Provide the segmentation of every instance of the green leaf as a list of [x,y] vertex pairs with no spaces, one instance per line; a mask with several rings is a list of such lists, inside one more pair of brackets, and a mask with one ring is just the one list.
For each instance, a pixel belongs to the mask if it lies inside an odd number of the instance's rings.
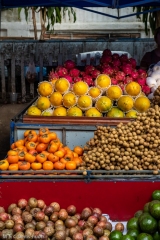
[[25,15],[25,19],[28,23],[28,7],[26,7],[24,9]]
[[21,20],[20,15],[22,8],[23,7],[19,7],[18,10],[18,19]]
[[54,7],[48,7],[47,10],[47,17],[50,18],[51,18],[52,14],[54,14],[55,7],[54,9]]
[[[47,31],[53,31],[54,29],[54,24],[57,23],[61,23],[62,19],[62,15],[63,17],[67,11],[69,19],[71,19],[71,15],[73,16],[73,20],[75,23],[76,19],[76,13],[72,7],[39,7],[26,7],[22,9],[24,9],[25,17],[26,21],[28,21],[28,17],[29,11],[33,8],[33,10],[37,13],[41,11],[43,20],[44,20]],[[18,8],[18,18],[20,18],[20,15],[22,8]]]

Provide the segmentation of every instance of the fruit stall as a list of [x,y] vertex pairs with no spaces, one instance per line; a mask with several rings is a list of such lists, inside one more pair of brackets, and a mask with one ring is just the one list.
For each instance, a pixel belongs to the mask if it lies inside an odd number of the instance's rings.
[[95,66],[87,65],[80,69],[76,65],[74,61],[67,59],[62,66],[57,66],[51,70],[47,80],[39,82],[37,89],[38,96],[30,102],[28,106],[11,120],[10,129],[10,148],[0,163],[0,239],[25,239],[82,240],[155,240],[160,239],[160,147],[160,90],[159,73],[160,65],[158,64],[148,71],[138,68],[135,59],[126,54],[112,53],[110,49],[104,49],[100,60],[100,64]]

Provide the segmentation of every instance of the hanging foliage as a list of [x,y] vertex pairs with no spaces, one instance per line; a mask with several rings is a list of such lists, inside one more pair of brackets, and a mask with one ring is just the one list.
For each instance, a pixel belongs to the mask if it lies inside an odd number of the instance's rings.
[[[147,36],[148,34],[148,22],[151,29],[153,35],[154,33],[156,28],[159,27],[160,27],[160,11],[158,10],[156,11],[151,12],[147,12],[145,13],[140,15],[139,13],[137,16],[137,18],[141,19],[144,23],[145,27],[145,32]],[[139,7],[134,7],[133,10],[134,11],[138,12],[137,13],[155,9],[157,7],[149,6],[137,6]],[[159,8],[158,6],[157,8]]]
[[69,20],[71,20],[71,16],[73,16],[73,22],[77,21],[76,20],[76,14],[73,8],[71,7],[27,7],[23,8],[18,8],[18,16],[20,20],[20,14],[22,10],[23,9],[24,9],[25,17],[26,21],[28,21],[28,16],[30,9],[32,12],[32,18],[33,22],[34,32],[35,39],[37,39],[36,14],[34,13],[40,13],[41,30],[41,34],[40,39],[44,39],[44,35],[46,31],[53,31],[54,29],[54,24],[57,23],[61,23],[63,18],[67,12],[68,14]]

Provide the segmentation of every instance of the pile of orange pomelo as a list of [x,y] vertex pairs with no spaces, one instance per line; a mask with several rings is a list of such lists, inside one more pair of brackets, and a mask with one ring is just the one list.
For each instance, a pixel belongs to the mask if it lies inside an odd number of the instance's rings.
[[49,81],[44,81],[39,83],[37,91],[39,95],[37,101],[33,105],[29,107],[26,113],[27,115],[50,116],[64,116],[75,117],[79,116],[94,117],[125,117],[134,118],[137,116],[137,112],[146,112],[150,106],[150,101],[144,94],[141,90],[139,83],[133,81],[128,83],[125,87],[124,92],[122,90],[118,85],[111,85],[111,80],[109,76],[105,74],[101,74],[97,76],[95,82],[95,86],[89,87],[87,83],[83,81],[76,82],[71,86],[69,82],[66,78],[52,79]]
[[6,159],[0,161],[0,170],[8,170],[12,171],[23,170],[65,170],[63,169],[70,170],[74,170],[78,168],[83,162],[81,157],[83,154],[83,149],[79,146],[75,146],[72,151],[68,146],[64,146],[60,140],[55,132],[51,132],[48,128],[44,127],[45,128],[40,128],[38,132],[34,130],[26,130],[24,133],[24,139],[20,139],[16,141],[11,145],[10,149],[7,153]]

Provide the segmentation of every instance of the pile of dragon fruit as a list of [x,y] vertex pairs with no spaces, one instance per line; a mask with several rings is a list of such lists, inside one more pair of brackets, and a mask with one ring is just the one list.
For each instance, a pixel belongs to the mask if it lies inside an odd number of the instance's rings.
[[90,86],[94,86],[94,84],[96,77],[100,74],[106,74],[110,76],[112,85],[116,85],[120,86],[123,91],[126,84],[132,81],[136,81],[137,82],[141,85],[142,89],[142,90],[146,95],[150,94],[150,88],[146,83],[147,72],[145,70],[141,69],[136,69],[136,60],[133,58],[128,58],[127,54],[120,55],[116,53],[112,54],[112,53],[109,49],[105,49],[100,60],[100,64],[97,66],[87,65],[84,67],[84,71],[80,71],[73,60],[66,60],[63,66],[58,66],[55,70],[55,71],[52,70],[49,75],[49,80],[56,78],[59,78],[64,77],[72,84],[79,81],[84,81]]

